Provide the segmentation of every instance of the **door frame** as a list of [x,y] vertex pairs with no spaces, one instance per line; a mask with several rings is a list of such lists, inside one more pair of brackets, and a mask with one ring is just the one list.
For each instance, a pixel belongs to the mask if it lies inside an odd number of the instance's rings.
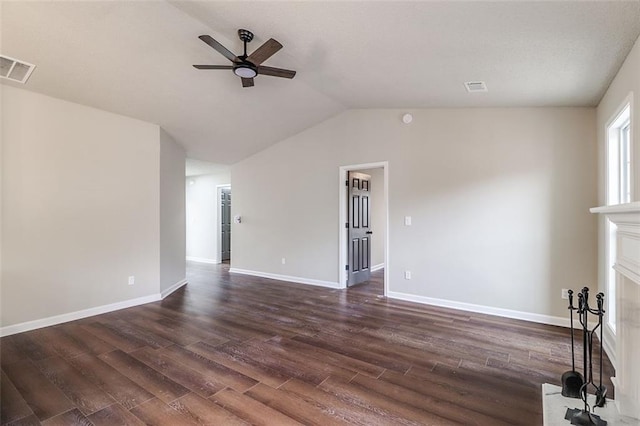
[[223,184],[219,185],[216,185],[216,210],[217,214],[216,233],[216,257],[217,263],[222,263],[222,256],[221,229],[221,224],[222,214],[221,210],[222,206],[221,201],[221,191],[223,188],[227,188],[231,189],[231,184]]
[[347,231],[344,224],[347,223],[347,187],[345,183],[347,180],[347,172],[378,168],[383,168],[384,182],[384,208],[386,215],[384,234],[384,295],[388,295],[389,281],[389,203],[389,187],[388,183],[389,165],[388,161],[341,166],[339,166],[338,194],[339,198],[339,219],[338,223],[339,233],[339,266],[338,273],[340,288],[347,289],[347,276],[346,272],[347,258]]

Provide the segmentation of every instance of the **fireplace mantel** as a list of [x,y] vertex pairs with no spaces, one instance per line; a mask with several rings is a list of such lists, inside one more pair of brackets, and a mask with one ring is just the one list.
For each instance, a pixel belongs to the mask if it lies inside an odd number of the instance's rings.
[[640,202],[634,202],[625,204],[592,208],[590,212],[604,215],[617,226],[616,235],[616,259],[614,259],[614,268],[616,272],[616,305],[617,309],[615,347],[617,363],[615,383],[615,398],[617,406],[621,414],[640,419],[640,351]]
[[[590,210],[592,213],[611,214],[623,214],[632,213],[640,214],[640,201],[638,202],[634,202],[623,204],[604,206],[591,208]],[[640,223],[640,219],[636,218],[636,223]]]

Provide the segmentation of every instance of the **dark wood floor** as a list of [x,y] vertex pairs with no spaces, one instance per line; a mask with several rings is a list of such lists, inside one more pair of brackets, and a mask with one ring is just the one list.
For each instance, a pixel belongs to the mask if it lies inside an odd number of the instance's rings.
[[[341,291],[228,274],[228,265],[189,264],[189,285],[158,302],[1,339],[1,424],[89,425],[148,424],[174,425],[189,424],[235,425],[346,424],[373,425],[420,424],[541,425],[540,385],[545,382],[560,384],[560,376],[570,366],[570,349],[567,329],[380,298],[382,272],[368,284]],[[607,360],[607,377],[613,372]]]

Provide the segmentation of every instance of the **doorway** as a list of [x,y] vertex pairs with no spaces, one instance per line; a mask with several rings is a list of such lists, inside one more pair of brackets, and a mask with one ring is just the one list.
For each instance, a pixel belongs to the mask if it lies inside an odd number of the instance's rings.
[[380,294],[387,295],[389,282],[388,217],[388,162],[382,162],[343,166],[339,168],[339,227],[339,281],[342,288],[358,288],[361,281],[375,285],[382,283]]

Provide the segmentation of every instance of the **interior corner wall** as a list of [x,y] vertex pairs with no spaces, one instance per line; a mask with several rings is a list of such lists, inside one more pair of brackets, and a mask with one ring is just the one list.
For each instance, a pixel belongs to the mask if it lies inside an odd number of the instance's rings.
[[160,289],[162,293],[185,281],[186,273],[185,264],[186,236],[185,205],[185,188],[183,183],[185,174],[185,153],[182,147],[174,141],[172,137],[162,129],[160,129],[160,258]]
[[227,185],[231,183],[229,171],[221,173],[187,177],[185,182],[186,188],[186,231],[187,235],[186,256],[187,260],[197,261],[207,263],[220,263],[217,241],[218,229],[220,225],[220,219],[218,210],[217,189],[219,185]]
[[[4,85],[2,96],[2,132],[3,146],[2,169],[2,292],[1,323],[3,327],[159,294],[159,126]],[[128,276],[135,276],[135,285],[128,285]]]
[[597,107],[597,127],[599,162],[599,205],[605,205],[606,201],[605,195],[606,145],[606,127],[608,122],[623,104],[630,94],[633,102],[632,110],[632,173],[632,201],[640,201],[640,36],[636,41],[632,49]]
[[[566,314],[566,302],[560,298],[562,288],[577,288],[596,280],[596,219],[588,212],[597,199],[595,108],[482,108],[413,110],[414,121],[408,126],[400,121],[405,110],[349,110],[232,166],[233,198],[232,215],[242,214],[242,223],[232,225],[232,268],[338,283],[339,187],[339,166],[388,161],[389,199],[389,292],[415,297],[459,302],[563,318]],[[403,216],[413,216],[413,226],[404,226]],[[412,280],[404,280],[404,270],[412,270]]]

